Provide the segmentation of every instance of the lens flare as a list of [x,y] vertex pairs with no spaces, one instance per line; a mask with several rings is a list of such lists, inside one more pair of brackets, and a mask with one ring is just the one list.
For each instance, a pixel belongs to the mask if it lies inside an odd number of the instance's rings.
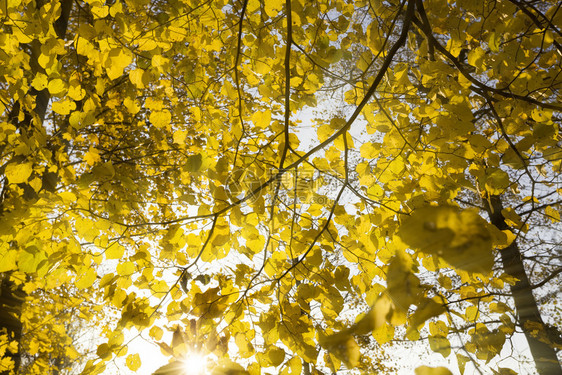
[[183,373],[186,375],[205,375],[205,371],[207,367],[207,358],[199,353],[188,353],[182,361],[185,372]]

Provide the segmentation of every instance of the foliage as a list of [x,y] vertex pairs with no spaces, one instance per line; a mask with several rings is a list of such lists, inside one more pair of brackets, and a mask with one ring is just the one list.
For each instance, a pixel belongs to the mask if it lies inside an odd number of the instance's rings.
[[[29,373],[100,373],[119,356],[132,372],[142,367],[142,360],[125,339],[138,331],[150,337],[172,361],[159,372],[173,371],[188,350],[211,354],[217,359],[214,373],[316,374],[348,368],[365,373],[383,371],[384,345],[393,340],[427,338],[430,349],[446,357],[455,354],[462,373],[467,362],[503,373],[494,363],[518,327],[525,332],[538,368],[542,373],[559,373],[555,350],[560,348],[560,310],[551,291],[562,269],[559,243],[547,237],[559,230],[562,153],[560,144],[562,17],[559,2],[443,0],[372,1],[146,0],[7,0],[0,8],[0,149],[2,180],[0,208],[0,267],[4,305],[14,306],[22,330],[4,326],[0,341],[1,367],[8,374],[20,353],[24,359],[20,367]],[[79,331],[94,324],[99,332],[94,354],[78,342]],[[25,304],[7,300],[8,289],[25,293]],[[447,374],[449,369],[422,366],[417,374]],[[529,313],[521,304],[534,306]]]

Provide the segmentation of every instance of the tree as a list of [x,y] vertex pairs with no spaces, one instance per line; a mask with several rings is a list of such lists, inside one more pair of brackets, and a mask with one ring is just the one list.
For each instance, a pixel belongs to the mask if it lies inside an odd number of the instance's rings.
[[[553,292],[562,267],[556,231],[560,230],[560,74],[562,13],[555,1],[325,1],[145,1],[23,1],[6,2],[2,8],[0,102],[2,183],[0,249],[1,294],[0,371],[54,373],[65,369],[63,357],[79,361],[81,373],[103,373],[106,364],[121,356],[133,372],[141,366],[140,355],[128,351],[128,331],[146,332],[173,361],[158,372],[173,372],[187,351],[211,352],[217,359],[213,372],[258,374],[269,367],[282,374],[317,374],[349,367],[367,373],[382,364],[384,343],[400,338],[426,338],[431,349],[448,357],[454,348],[461,373],[469,361],[479,370],[499,355],[515,331],[524,332],[539,374],[559,374],[560,312]],[[326,93],[337,93],[347,102],[342,112],[324,111],[311,121],[314,134],[296,116],[324,106]],[[94,356],[71,339],[88,321],[99,321],[100,337]],[[58,344],[62,354],[55,359],[41,343],[39,332]],[[38,318],[38,311],[64,311],[73,322]],[[448,373],[446,369],[419,367],[417,373]],[[63,300],[73,300],[72,314],[64,309]],[[110,310],[119,312],[115,319],[104,319]]]

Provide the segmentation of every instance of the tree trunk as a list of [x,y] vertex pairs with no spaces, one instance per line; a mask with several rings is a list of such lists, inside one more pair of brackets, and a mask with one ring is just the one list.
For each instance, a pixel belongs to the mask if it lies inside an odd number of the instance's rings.
[[[25,297],[25,293],[6,277],[0,280],[1,285],[0,294],[0,332],[5,331],[8,335],[8,340],[11,342],[20,342],[22,331],[22,325],[19,318],[19,314]],[[19,366],[21,361],[21,357],[18,346],[17,352],[6,351],[5,357],[9,358],[15,363],[14,367],[16,370]],[[6,375],[10,374],[10,371],[0,367],[0,375]]]
[[[23,285],[17,285],[11,280],[11,271],[0,275],[0,333],[6,330],[10,342],[18,342],[18,347],[15,353],[7,351],[5,356],[12,359],[15,364],[13,371],[0,368],[0,375],[8,375],[11,373],[17,373],[21,363],[21,352],[22,324],[20,318],[22,308],[26,295],[22,289]],[[32,128],[33,114],[37,116],[42,124],[44,120],[50,98],[50,94],[47,89],[40,91],[33,89],[29,89],[29,95],[35,96],[35,107],[32,114],[24,110],[24,118],[21,122],[18,119],[21,107],[19,102],[14,103],[10,112],[7,117],[10,122],[20,131],[31,131]],[[54,28],[59,39],[65,38],[70,13],[72,6],[72,0],[61,0],[61,13],[58,19],[54,23]],[[37,40],[31,41],[31,54],[30,65],[34,75],[45,70],[38,63],[39,54],[41,46]],[[4,195],[0,199],[0,216],[4,213]],[[37,9],[41,8],[44,3],[43,1],[37,1]],[[24,195],[24,199],[28,198]]]
[[[529,328],[529,324],[539,324],[544,328],[544,323],[541,316],[528,279],[524,266],[521,253],[516,240],[507,247],[507,248],[500,250],[504,272],[518,280],[515,284],[511,286],[511,290],[520,324],[527,340],[534,361],[538,372],[542,375],[549,375],[562,374],[562,370],[555,351],[551,346],[541,341],[530,332]],[[487,210],[492,224],[500,230],[504,230],[509,229],[502,214],[503,205],[500,196],[494,195],[483,201]]]

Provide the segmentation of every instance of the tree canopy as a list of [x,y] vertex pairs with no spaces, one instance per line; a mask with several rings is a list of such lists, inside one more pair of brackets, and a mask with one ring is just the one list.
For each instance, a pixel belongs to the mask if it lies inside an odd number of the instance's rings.
[[[562,3],[551,0],[359,0],[106,0],[5,0],[0,6],[0,282],[0,374],[99,374],[120,361],[131,371],[142,371],[143,356],[129,343],[139,334],[156,345],[171,361],[155,373],[180,374],[179,365],[189,351],[213,357],[205,372],[216,374],[327,374],[350,368],[357,373],[390,373],[388,345],[409,340],[457,361],[459,372],[504,374],[522,371],[562,374],[557,354],[562,347],[558,282],[562,271],[562,248],[560,244],[562,80]],[[501,362],[518,332],[523,333],[530,347],[531,367],[506,369]],[[452,368],[418,366],[416,374],[449,374]]]

